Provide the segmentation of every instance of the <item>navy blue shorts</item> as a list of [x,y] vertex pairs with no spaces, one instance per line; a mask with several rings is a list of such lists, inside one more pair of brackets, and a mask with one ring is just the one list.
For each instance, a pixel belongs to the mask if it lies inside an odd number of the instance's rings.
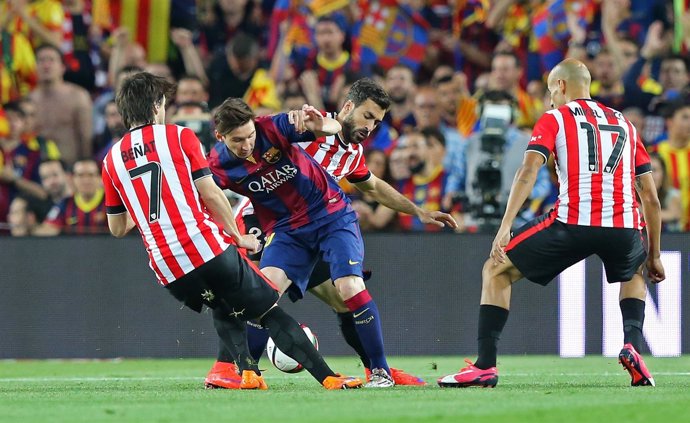
[[303,227],[286,231],[277,231],[267,236],[259,268],[274,267],[282,269],[293,283],[288,289],[291,298],[302,298],[308,287],[310,276],[315,265],[321,256],[328,265],[332,281],[350,275],[363,277],[364,245],[355,212],[349,211],[328,217],[326,221],[317,221]]

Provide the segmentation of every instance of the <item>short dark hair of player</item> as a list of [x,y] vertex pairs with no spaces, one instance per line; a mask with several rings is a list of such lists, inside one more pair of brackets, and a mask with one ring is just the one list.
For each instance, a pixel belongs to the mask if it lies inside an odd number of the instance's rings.
[[380,85],[370,78],[363,78],[356,81],[351,87],[346,98],[353,102],[356,108],[357,107],[369,99],[370,99],[385,111],[389,109],[391,101],[387,93]]
[[249,121],[254,120],[256,116],[250,107],[241,98],[228,98],[217,108],[213,115],[214,124],[218,133],[222,135],[226,135],[235,129],[248,123]]
[[152,124],[155,120],[154,106],[160,105],[163,101],[164,96],[170,97],[174,90],[175,85],[162,77],[156,76],[146,72],[140,72],[129,76],[124,80],[116,96],[116,103],[126,128],[130,128],[135,125]]

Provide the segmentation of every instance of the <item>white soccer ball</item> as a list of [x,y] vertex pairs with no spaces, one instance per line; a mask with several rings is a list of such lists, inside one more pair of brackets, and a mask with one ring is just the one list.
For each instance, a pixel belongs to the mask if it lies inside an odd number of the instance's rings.
[[[297,373],[304,370],[303,366],[277,348],[272,338],[269,338],[266,349],[270,362],[279,370],[288,373]],[[314,333],[305,325],[300,325],[309,339],[318,351],[318,340]]]

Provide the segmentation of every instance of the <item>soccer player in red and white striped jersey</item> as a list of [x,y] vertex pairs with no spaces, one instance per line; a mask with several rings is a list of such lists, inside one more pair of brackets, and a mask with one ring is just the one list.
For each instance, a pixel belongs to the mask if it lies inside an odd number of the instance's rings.
[[[656,284],[666,278],[660,258],[660,206],[651,172],[650,161],[634,126],[617,111],[592,100],[590,94],[591,75],[585,65],[575,59],[566,59],[552,70],[547,81],[554,110],[545,113],[536,124],[521,167],[515,177],[503,219],[482,272],[482,291],[478,330],[479,358],[457,373],[440,378],[437,383],[444,387],[495,386],[499,380],[496,365],[497,342],[508,317],[512,284],[523,277],[545,286],[563,270],[591,255],[597,254],[604,264],[608,283],[621,282],[621,310],[623,315],[625,344],[619,355],[620,362],[631,375],[633,386],[654,385],[654,381],[637,350],[642,342],[642,327],[646,289],[642,273],[645,261],[649,279]],[[555,157],[560,187],[559,199],[554,209],[510,233],[513,222],[519,210],[531,191],[538,171],[552,153]],[[641,233],[642,226],[634,189],[640,197],[648,238],[648,249],[644,246]]]
[[[244,320],[255,319],[268,328],[280,349],[292,357],[301,357],[300,363],[327,389],[359,388],[363,383],[358,379],[338,376],[331,370],[295,321],[275,304],[279,296],[274,285],[260,273],[256,267],[237,251],[236,246],[256,251],[258,244],[255,235],[241,235],[232,216],[232,209],[225,195],[214,183],[200,142],[190,129],[174,125],[165,125],[165,101],[173,86],[164,79],[142,71],[124,80],[117,95],[116,102],[125,124],[131,130],[109,151],[104,160],[102,174],[109,228],[116,237],[123,236],[136,225],[140,232],[150,258],[150,264],[160,282],[175,297],[193,310],[200,312],[204,304],[229,316],[224,322],[233,339],[246,338]],[[248,354],[246,346],[236,354],[242,375],[237,386],[246,389],[267,389],[257,365]],[[223,229],[229,233],[232,240],[223,234]]]

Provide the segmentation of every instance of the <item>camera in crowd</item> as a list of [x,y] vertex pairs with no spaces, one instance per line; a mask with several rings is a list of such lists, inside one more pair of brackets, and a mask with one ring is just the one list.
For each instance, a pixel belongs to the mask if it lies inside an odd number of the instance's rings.
[[479,195],[470,205],[470,209],[473,216],[478,222],[481,230],[485,229],[491,231],[499,226],[505,205],[499,199],[502,186],[502,164],[507,138],[507,131],[513,119],[515,99],[510,93],[503,91],[488,91],[479,98],[479,111],[480,125],[478,130],[480,143],[481,159],[476,170],[476,177],[473,187]]

